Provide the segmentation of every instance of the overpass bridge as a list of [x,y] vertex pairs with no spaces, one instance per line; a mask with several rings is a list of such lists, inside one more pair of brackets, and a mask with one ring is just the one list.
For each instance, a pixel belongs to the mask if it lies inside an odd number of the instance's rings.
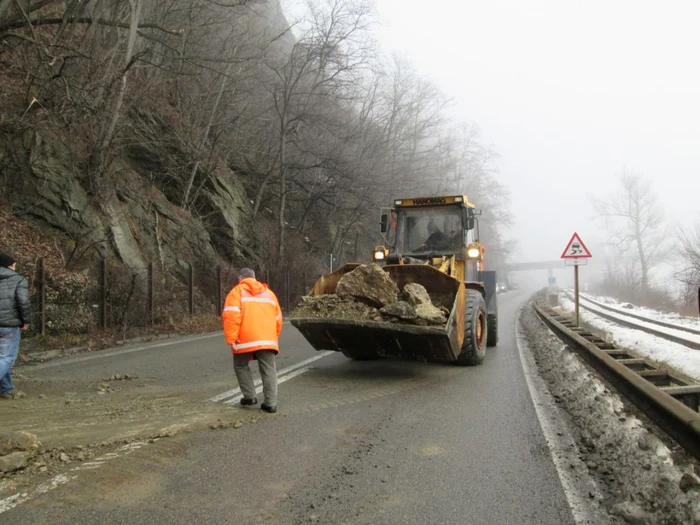
[[553,271],[556,269],[564,269],[565,265],[562,259],[550,261],[523,262],[513,263],[504,266],[504,270],[507,272],[525,271],[538,270],[548,270],[548,277],[553,277]]

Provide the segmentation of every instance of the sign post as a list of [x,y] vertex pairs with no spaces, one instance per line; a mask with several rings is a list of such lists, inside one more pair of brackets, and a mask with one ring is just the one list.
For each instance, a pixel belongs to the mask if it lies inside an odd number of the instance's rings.
[[338,256],[332,253],[328,253],[324,258],[324,263],[329,269],[331,274],[333,272],[334,268],[337,268],[338,264]]
[[587,264],[588,260],[592,255],[576,232],[575,232],[561,256],[567,266],[574,266],[575,296],[575,325],[579,327],[579,318],[580,314],[579,303],[579,266]]

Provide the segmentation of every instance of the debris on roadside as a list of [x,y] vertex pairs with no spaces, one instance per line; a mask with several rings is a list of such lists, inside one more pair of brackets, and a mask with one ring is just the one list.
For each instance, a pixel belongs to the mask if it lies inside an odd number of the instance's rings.
[[27,467],[34,456],[38,454],[42,446],[35,435],[21,431],[13,432],[0,432],[0,473],[8,473],[23,469]]
[[114,374],[104,381],[125,381],[138,379],[138,376],[129,374]]

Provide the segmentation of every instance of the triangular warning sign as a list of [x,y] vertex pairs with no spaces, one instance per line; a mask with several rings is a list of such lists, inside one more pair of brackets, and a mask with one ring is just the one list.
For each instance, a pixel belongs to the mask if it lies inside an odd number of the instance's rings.
[[592,256],[590,252],[585,245],[577,233],[574,233],[566,248],[560,257],[566,259],[587,258],[591,258]]

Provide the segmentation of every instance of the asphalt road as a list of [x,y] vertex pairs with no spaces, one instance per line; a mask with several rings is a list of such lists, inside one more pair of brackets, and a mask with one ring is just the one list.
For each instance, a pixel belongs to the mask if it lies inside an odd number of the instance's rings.
[[[529,294],[510,292],[500,296],[500,341],[481,366],[464,368],[435,363],[419,363],[391,360],[356,362],[335,353],[309,363],[280,386],[279,414],[271,416],[254,409],[222,407],[243,423],[238,429],[202,430],[160,440],[116,457],[95,469],[77,471],[69,481],[2,514],[2,524],[49,523],[170,523],[294,524],[301,523],[364,524],[570,524],[574,521],[528,391],[515,339],[515,315]],[[236,387],[230,358],[218,336],[142,349],[122,349],[105,357],[57,361],[31,371],[33,375],[56,381],[98,380],[111,373],[136,373],[206,409],[210,398]],[[278,371],[317,355],[293,327],[285,325]]]

